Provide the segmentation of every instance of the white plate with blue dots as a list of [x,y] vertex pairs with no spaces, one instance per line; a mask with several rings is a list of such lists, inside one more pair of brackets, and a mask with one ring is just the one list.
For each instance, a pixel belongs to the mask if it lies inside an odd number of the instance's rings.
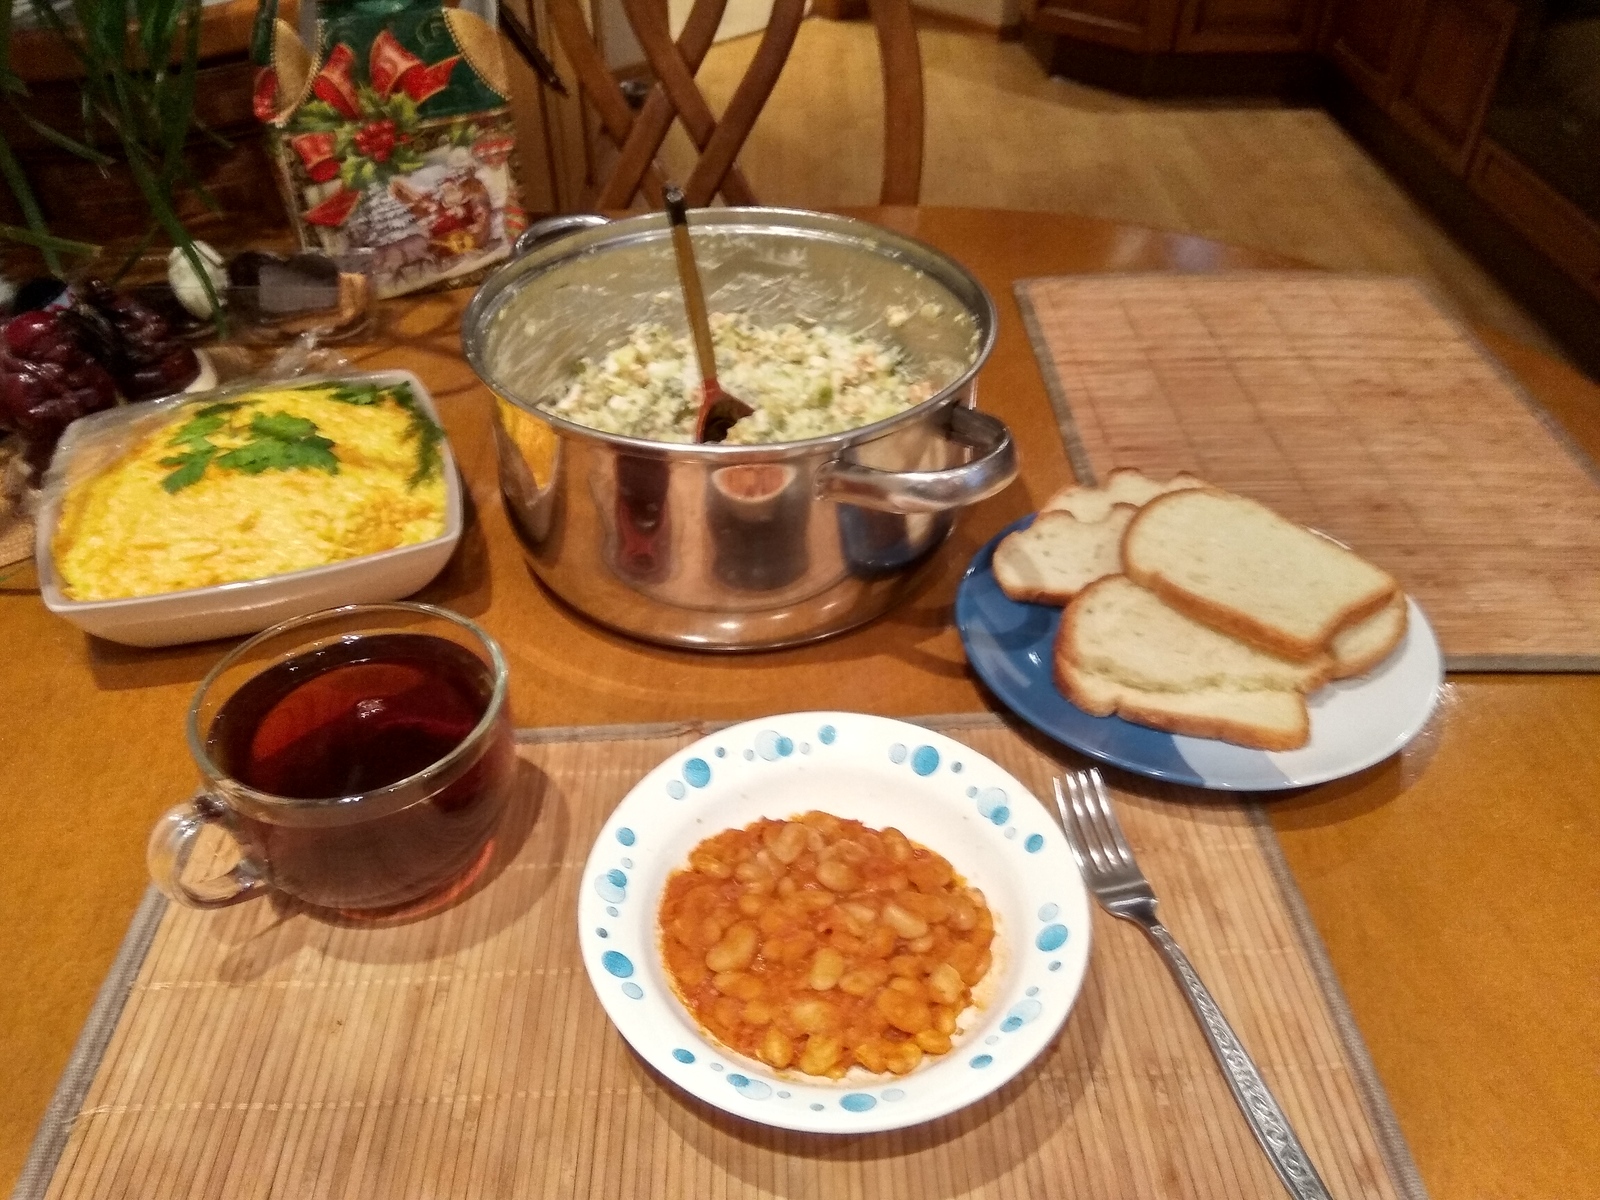
[[[578,907],[579,938],[585,965],[602,1005],[621,1034],[644,1060],[680,1089],[720,1109],[764,1124],[810,1132],[861,1133],[906,1127],[954,1112],[1003,1086],[1053,1043],[1079,992],[1089,956],[1091,905],[1060,829],[1027,788],[988,759],[956,741],[903,721],[844,712],[808,712],[768,717],[730,727],[674,754],[630,790],[602,829],[587,861]],[[741,828],[760,818],[786,818],[815,808],[881,828],[891,825],[948,860],[970,885],[982,888],[997,922],[992,968],[975,992],[980,1004],[962,1014],[953,1049],[902,1077],[870,1074],[858,1067],[837,1082],[774,1069],[729,1050],[701,1030],[675,996],[660,958],[657,914],[665,882],[700,841],[726,828]]]

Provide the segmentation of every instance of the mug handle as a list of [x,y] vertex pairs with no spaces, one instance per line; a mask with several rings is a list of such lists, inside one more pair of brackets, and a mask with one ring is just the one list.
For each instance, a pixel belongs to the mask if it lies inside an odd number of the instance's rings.
[[973,504],[999,492],[1014,480],[1019,471],[1016,447],[1008,427],[996,417],[967,407],[951,407],[943,436],[976,452],[970,463],[944,470],[892,472],[831,459],[817,473],[816,487],[819,498],[897,514],[934,513]]
[[157,887],[169,898],[190,907],[205,909],[220,908],[251,898],[267,889],[267,885],[257,865],[241,854],[240,860],[227,874],[209,882],[203,890],[192,889],[181,877],[198,837],[207,824],[222,824],[223,805],[208,794],[200,793],[190,800],[170,809],[159,819],[150,836],[147,847],[147,866]]

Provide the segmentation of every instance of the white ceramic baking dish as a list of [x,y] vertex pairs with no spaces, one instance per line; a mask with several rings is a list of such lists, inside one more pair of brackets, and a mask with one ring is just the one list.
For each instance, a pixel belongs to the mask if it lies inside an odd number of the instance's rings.
[[[100,601],[74,601],[65,594],[50,551],[60,514],[60,494],[50,494],[38,514],[35,552],[42,597],[47,608],[93,635],[127,645],[149,647],[189,643],[253,633],[287,619],[337,605],[387,601],[406,597],[421,589],[442,570],[460,540],[464,517],[460,480],[447,438],[439,446],[446,487],[445,531],[438,538],[312,568],[257,579],[146,596]],[[414,374],[404,371],[384,371],[340,379],[409,384],[423,409],[437,422],[439,416],[430,394]],[[69,462],[82,434],[80,421],[67,429],[52,461],[51,474]],[[293,380],[296,385],[321,381],[313,377]]]

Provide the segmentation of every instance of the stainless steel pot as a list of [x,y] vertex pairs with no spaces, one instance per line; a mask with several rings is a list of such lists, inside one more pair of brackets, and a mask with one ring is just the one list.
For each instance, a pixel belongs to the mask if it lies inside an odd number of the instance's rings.
[[572,607],[619,631],[651,641],[708,650],[769,648],[816,639],[862,623],[883,612],[919,583],[961,509],[1004,488],[1017,474],[1015,447],[1004,424],[973,409],[976,373],[993,347],[997,314],[983,287],[959,264],[925,245],[864,222],[832,215],[779,209],[709,209],[690,214],[710,309],[747,313],[760,323],[807,318],[895,342],[939,389],[929,400],[894,418],[827,437],[769,445],[680,445],[611,435],[569,422],[538,406],[565,389],[577,359],[607,353],[641,320],[685,328],[665,216],[653,214],[607,223],[600,218],[556,218],[519,241],[520,256],[488,278],[468,307],[461,327],[465,352],[475,371],[498,396],[495,426],[502,490],[536,576]]

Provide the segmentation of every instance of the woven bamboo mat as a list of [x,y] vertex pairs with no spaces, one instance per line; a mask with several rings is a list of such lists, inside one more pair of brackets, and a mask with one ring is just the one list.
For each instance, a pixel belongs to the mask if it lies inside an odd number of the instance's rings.
[[[338,927],[260,900],[210,914],[148,902],[80,1045],[18,1188],[17,1199],[98,1197],[358,1197],[851,1198],[1014,1197],[1273,1197],[1283,1194],[1238,1112],[1177,989],[1135,929],[1096,915],[1092,962],[1085,989],[1055,1046],[1000,1092],[960,1113],[906,1131],[851,1137],[801,1135],[743,1123],[676,1092],[637,1060],[605,1018],[582,968],[572,924],[582,865],[605,816],[642,774],[704,730],[617,727],[532,734],[523,746],[528,808],[479,890],[429,920],[385,929]],[[1337,1197],[1422,1197],[1415,1172],[1261,812],[1232,802],[1153,791],[1117,797],[1131,840],[1158,888],[1166,918],[1261,1066]],[[929,720],[1043,792],[1060,761],[990,715]]]
[[1080,481],[1096,479],[1116,466],[1134,466],[1163,477],[1181,469],[1261,500],[1289,516],[1345,541],[1391,572],[1428,612],[1452,670],[1600,670],[1600,472],[1466,330],[1413,280],[1300,272],[1194,276],[1142,275],[1033,279],[1017,283],[1016,291]]

